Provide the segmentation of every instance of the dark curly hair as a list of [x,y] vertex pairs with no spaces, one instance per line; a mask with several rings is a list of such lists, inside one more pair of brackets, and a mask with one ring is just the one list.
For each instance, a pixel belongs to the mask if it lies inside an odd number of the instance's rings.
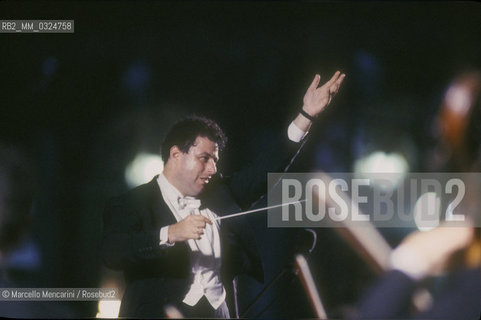
[[227,138],[224,132],[214,120],[199,116],[187,116],[174,124],[167,134],[161,148],[161,157],[165,164],[170,156],[170,150],[172,146],[177,146],[183,153],[187,153],[195,141],[198,136],[207,138],[218,145],[219,151],[223,150],[227,142]]

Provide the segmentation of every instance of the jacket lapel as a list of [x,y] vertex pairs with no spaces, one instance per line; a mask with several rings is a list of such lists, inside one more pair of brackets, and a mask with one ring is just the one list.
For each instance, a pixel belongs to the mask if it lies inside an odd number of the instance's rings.
[[173,224],[177,222],[174,216],[165,202],[161,193],[157,180],[158,174],[148,183],[151,194],[150,209],[151,207],[154,222],[157,227],[165,226]]

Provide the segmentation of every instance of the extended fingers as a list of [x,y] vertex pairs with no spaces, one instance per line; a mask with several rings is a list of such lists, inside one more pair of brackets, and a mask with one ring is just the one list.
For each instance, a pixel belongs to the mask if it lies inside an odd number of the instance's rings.
[[345,74],[342,74],[338,77],[337,77],[336,81],[330,85],[329,90],[331,94],[333,94],[337,93],[345,77]]
[[341,85],[346,75],[345,74],[341,74],[339,78],[337,79],[336,84],[338,87]]
[[329,81],[327,81],[325,85],[328,87],[330,87],[338,81],[341,76],[341,75],[340,71],[336,71]]
[[318,74],[316,74],[308,90],[315,90],[319,84],[320,80],[320,75]]

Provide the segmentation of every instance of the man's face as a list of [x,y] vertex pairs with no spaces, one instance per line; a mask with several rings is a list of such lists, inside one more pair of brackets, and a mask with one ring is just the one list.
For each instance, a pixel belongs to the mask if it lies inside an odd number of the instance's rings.
[[178,160],[177,173],[174,178],[177,189],[185,196],[196,196],[201,193],[201,192],[210,179],[217,171],[216,165],[219,158],[218,155],[218,147],[216,143],[207,138],[198,136],[193,144],[187,153],[180,153]]

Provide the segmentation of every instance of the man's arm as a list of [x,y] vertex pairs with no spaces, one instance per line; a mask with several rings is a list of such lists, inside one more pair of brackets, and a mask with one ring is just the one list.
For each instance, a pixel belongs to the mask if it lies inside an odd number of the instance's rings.
[[151,209],[143,208],[147,205],[141,201],[137,201],[133,204],[124,197],[118,197],[110,200],[105,209],[103,217],[103,243],[102,247],[103,259],[107,267],[117,270],[125,269],[137,265],[149,265],[154,266],[158,264],[164,264],[170,257],[179,256],[179,252],[187,248],[177,245],[173,245],[163,246],[159,245],[159,229],[156,228],[151,219]]
[[303,144],[300,143],[311,126],[313,121],[307,118],[315,119],[325,109],[339,89],[345,77],[346,76],[338,71],[326,83],[319,87],[320,80],[320,76],[316,75],[304,96],[302,110],[306,115],[299,114],[290,125],[296,127],[297,134],[293,135],[299,138],[293,138],[289,131],[289,139],[285,133],[275,141],[256,157],[252,164],[240,171],[233,174],[228,182],[235,197],[237,202],[244,208],[248,207],[266,192],[267,186],[267,172],[286,172],[295,157],[298,153]]

